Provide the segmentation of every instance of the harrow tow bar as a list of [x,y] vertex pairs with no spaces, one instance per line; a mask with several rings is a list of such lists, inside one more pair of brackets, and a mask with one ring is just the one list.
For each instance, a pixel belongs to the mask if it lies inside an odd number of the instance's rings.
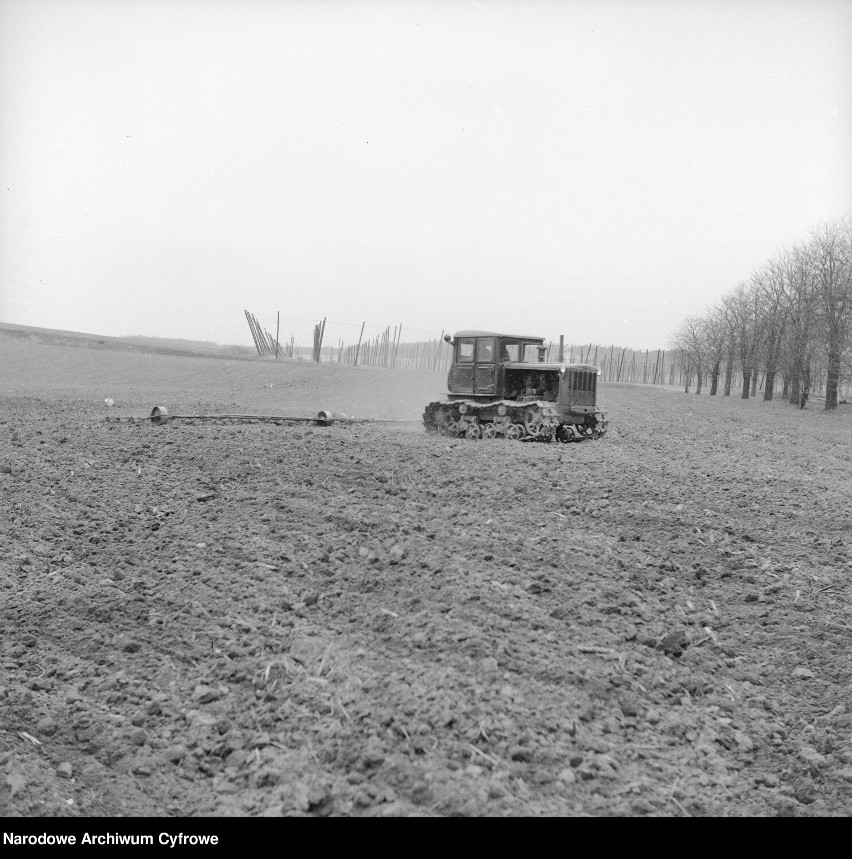
[[185,420],[190,422],[203,421],[238,422],[297,423],[311,423],[317,426],[330,426],[334,424],[419,424],[419,421],[390,419],[349,417],[344,415],[336,416],[329,410],[323,409],[314,417],[284,415],[229,414],[171,414],[166,406],[158,405],[152,409],[150,415],[143,417],[105,417],[105,422],[132,423],[150,421],[153,426],[162,426],[172,421]]
[[293,416],[280,416],[237,414],[200,415],[188,415],[170,414],[166,406],[156,406],[152,409],[149,419],[153,425],[163,425],[172,420],[240,420],[306,422],[310,422],[320,426],[330,426],[335,420],[331,412],[327,410],[321,410],[315,417]]

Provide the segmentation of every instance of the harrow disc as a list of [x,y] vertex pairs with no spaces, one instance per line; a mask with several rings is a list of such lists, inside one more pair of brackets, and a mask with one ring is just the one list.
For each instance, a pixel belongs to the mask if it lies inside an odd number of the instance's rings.
[[170,419],[170,415],[167,408],[164,406],[154,406],[150,414],[150,420],[153,425],[161,425],[167,423]]

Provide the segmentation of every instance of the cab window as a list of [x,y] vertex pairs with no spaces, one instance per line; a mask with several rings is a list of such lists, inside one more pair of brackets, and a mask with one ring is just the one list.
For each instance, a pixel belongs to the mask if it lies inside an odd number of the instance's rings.
[[514,343],[506,343],[502,345],[500,361],[511,361],[516,362],[519,360],[520,350],[520,344]]
[[477,363],[493,363],[494,359],[494,339],[479,339],[477,342],[477,346],[476,359]]
[[472,363],[474,359],[474,347],[475,341],[472,339],[462,339],[458,341],[458,361],[461,363]]

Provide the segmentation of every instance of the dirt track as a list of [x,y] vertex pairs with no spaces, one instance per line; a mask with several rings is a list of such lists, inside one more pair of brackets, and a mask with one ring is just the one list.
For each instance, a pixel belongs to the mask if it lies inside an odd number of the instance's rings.
[[852,813],[852,414],[695,395],[637,386],[602,386],[601,399],[612,428],[604,440],[570,445],[453,441],[388,426],[151,425],[107,423],[106,416],[146,414],[159,401],[176,410],[290,410],[311,415],[323,407],[364,416],[413,419],[444,386],[439,376],[334,367],[121,354],[0,341],[0,815],[528,814],[821,815]]

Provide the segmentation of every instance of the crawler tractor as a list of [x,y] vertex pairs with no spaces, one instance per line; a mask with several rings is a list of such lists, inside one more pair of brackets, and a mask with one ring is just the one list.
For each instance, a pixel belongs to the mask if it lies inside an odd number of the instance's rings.
[[423,421],[427,431],[474,440],[499,437],[525,441],[556,441],[565,442],[599,438],[606,432],[607,420],[596,405],[597,367],[583,363],[548,362],[542,338],[477,331],[462,331],[444,338],[453,347],[453,360],[448,376],[448,402],[431,402],[424,412]]

